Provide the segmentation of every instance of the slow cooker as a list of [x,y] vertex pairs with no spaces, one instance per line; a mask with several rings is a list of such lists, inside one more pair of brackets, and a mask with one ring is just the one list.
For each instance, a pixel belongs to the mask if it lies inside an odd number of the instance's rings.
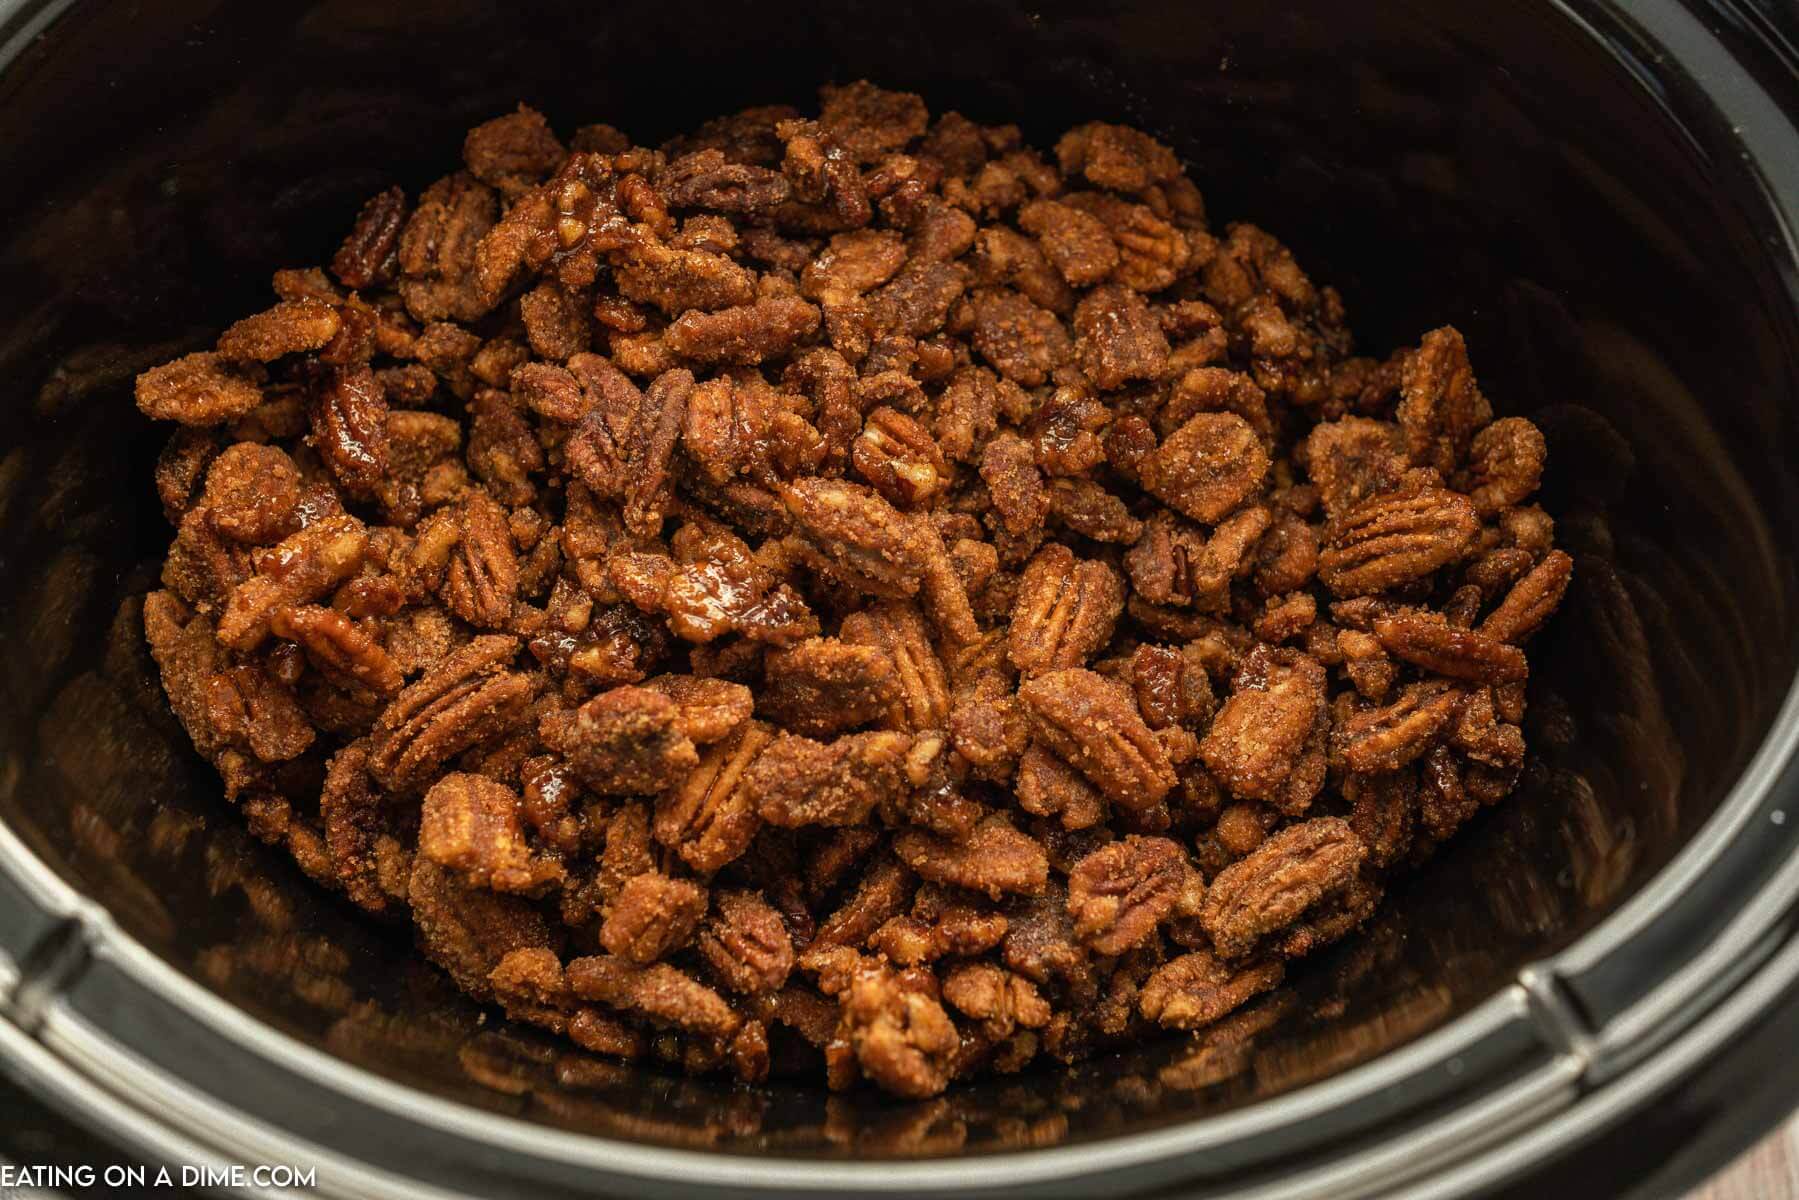
[[[489,0],[47,1],[0,5],[0,547],[0,1068],[20,1088],[102,1143],[145,1163],[311,1167],[317,1194],[346,1197],[921,1194],[1350,1196],[1556,1190],[1663,1195],[1719,1164],[1799,1099],[1799,693],[1799,489],[1799,16],[1780,0],[1291,0],[1278,6],[1146,0],[508,5]],[[709,115],[756,103],[807,102],[818,83],[866,77],[1045,142],[1085,118],[1140,123],[1179,150],[1219,222],[1251,214],[1342,291],[1366,345],[1380,353],[1448,320],[1464,330],[1499,410],[1531,416],[1550,439],[1544,499],[1578,565],[1571,598],[1534,655],[1526,786],[1403,885],[1367,931],[1298,971],[1294,1011],[1224,1055],[1181,1041],[956,1090],[924,1104],[781,1085],[757,1089],[581,1062],[461,1001],[395,931],[369,926],[250,838],[168,713],[143,644],[139,606],[170,536],[150,490],[159,437],[131,405],[131,378],[260,306],[273,268],[322,261],[360,199],[393,182],[415,191],[456,155],[463,129],[525,100],[563,126],[607,120],[650,144]]]

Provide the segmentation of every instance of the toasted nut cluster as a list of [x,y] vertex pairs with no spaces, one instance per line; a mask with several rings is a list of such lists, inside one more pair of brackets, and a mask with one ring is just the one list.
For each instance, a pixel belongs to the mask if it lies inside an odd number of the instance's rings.
[[273,306],[136,381],[140,409],[179,424],[155,480],[177,534],[143,620],[172,708],[256,831],[364,909],[414,925],[422,950],[470,994],[595,1053],[763,1080],[771,1071],[928,1097],[958,1079],[1209,1025],[1282,982],[1290,961],[1356,929],[1388,881],[1512,789],[1523,763],[1524,645],[1560,604],[1573,567],[1535,505],[1546,443],[1527,419],[1495,416],[1451,327],[1381,359],[1354,356],[1341,300],[1255,225],[1213,226],[1174,152],[1140,131],[1090,122],[1040,153],[1018,135],[862,82],[823,90],[817,115],[771,106],[723,117],[656,149],[597,124],[561,137],[526,107],[470,131],[461,167],[414,197],[392,187],[367,202],[327,268],[279,271]]

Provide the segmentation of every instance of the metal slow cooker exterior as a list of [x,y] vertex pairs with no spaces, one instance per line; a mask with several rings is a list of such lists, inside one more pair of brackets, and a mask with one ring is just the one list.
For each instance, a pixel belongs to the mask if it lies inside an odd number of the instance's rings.
[[[1455,1195],[1499,1189],[1627,1191],[1634,1179],[1668,1189],[1713,1167],[1799,1099],[1799,1070],[1786,1060],[1799,1019],[1799,690],[1787,687],[1747,764],[1679,851],[1601,920],[1517,970],[1486,998],[1394,1049],[1296,1088],[1197,1120],[1173,1121],[1036,1148],[914,1159],[708,1151],[528,1123],[405,1086],[272,1028],[145,947],[116,912],[82,893],[15,829],[0,820],[0,1071],[108,1143],[153,1162],[315,1165],[319,1192],[330,1196],[874,1194],[1092,1195],[1166,1193],[1268,1196]],[[1565,0],[1551,6],[1573,36],[1590,40],[1638,84],[1741,208],[1779,287],[1759,303],[1799,308],[1799,65],[1793,12],[1772,4],[1653,0]],[[37,51],[69,4],[0,5],[0,72]],[[1787,341],[1787,379],[1768,381],[1777,394],[1799,376],[1799,342]],[[1777,491],[1770,519],[1793,524],[1792,491]],[[16,789],[25,766],[6,760],[0,788]]]

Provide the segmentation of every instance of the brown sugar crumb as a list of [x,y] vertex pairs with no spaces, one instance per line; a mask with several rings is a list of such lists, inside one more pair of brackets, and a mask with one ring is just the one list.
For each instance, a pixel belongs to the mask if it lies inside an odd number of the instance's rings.
[[1205,1076],[1221,1047],[1293,1007],[1271,992],[1298,958],[1358,929],[1392,883],[1525,774],[1530,645],[1570,590],[1574,565],[1534,498],[1548,467],[1544,434],[1481,390],[1464,336],[1443,326],[1406,345],[1356,353],[1341,298],[1254,224],[1215,225],[1174,147],[1129,127],[1090,121],[1043,150],[908,94],[856,80],[823,88],[815,116],[779,105],[721,117],[658,147],[601,123],[563,131],[524,105],[467,130],[460,161],[418,193],[390,186],[350,213],[329,264],[277,271],[271,300],[199,349],[138,376],[138,409],[177,426],[152,481],[175,532],[143,625],[173,713],[257,834],[368,912],[412,924],[421,952],[470,995],[591,1055],[761,1080],[798,1073],[923,1099],[967,1079],[1183,1030],[1207,1039],[1178,1078]]

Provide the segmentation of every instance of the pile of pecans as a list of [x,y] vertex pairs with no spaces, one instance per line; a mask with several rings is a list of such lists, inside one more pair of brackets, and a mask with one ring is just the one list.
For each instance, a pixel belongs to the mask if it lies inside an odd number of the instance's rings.
[[1383,360],[1354,357],[1338,294],[1313,284],[1274,237],[1246,223],[1215,232],[1173,152],[1142,132],[1097,122],[1070,130],[1046,157],[1018,136],[864,83],[824,88],[818,118],[771,106],[719,119],[657,150],[595,125],[563,142],[526,107],[470,131],[462,168],[410,200],[396,187],[370,199],[329,268],[277,273],[275,306],[136,381],[142,411],[180,424],[155,473],[176,537],[143,619],[172,707],[256,832],[365,910],[414,926],[423,950],[471,994],[594,1052],[758,1079],[811,1072],[919,1098],[961,1077],[1206,1025],[1281,982],[1286,963],[1357,928],[1384,884],[1514,787],[1523,759],[1524,643],[1561,601],[1571,567],[1533,497],[1546,448],[1529,420],[1494,417],[1451,327]]

